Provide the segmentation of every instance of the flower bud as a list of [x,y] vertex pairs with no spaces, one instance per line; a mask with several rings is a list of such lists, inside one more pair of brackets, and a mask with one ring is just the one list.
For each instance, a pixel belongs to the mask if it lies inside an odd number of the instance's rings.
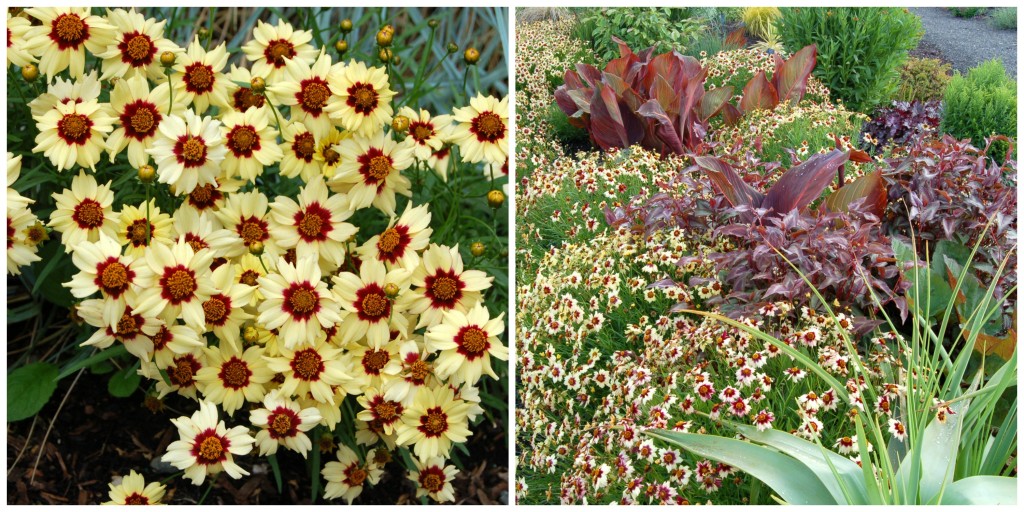
[[467,48],[464,53],[464,59],[467,64],[471,65],[475,65],[479,60],[480,56],[479,51],[474,48]]
[[340,28],[341,32],[346,33],[346,34],[352,31],[353,27],[353,24],[351,19],[346,18],[340,22]]
[[409,128],[410,124],[410,120],[407,116],[401,115],[397,115],[393,120],[391,126],[394,131],[400,133],[406,133]]
[[451,54],[457,53],[459,49],[458,45],[453,42],[452,42],[447,45],[447,51],[450,55]]
[[376,36],[376,40],[379,47],[390,47],[393,41],[394,29],[389,25],[387,25],[378,32]]
[[428,26],[432,29],[436,29],[439,25],[439,21],[436,19],[431,18],[428,22]]
[[265,80],[260,77],[254,77],[250,80],[250,84],[252,92],[257,94],[261,94],[265,91],[266,85]]
[[484,254],[486,250],[486,246],[481,242],[473,242],[470,246],[470,251],[473,256],[478,257]]
[[263,254],[264,250],[264,244],[259,241],[255,241],[249,245],[249,252],[254,255],[259,256]]
[[153,166],[147,164],[139,167],[137,171],[138,179],[144,183],[150,183],[154,180],[156,176],[156,172]]
[[170,67],[174,65],[176,60],[176,57],[174,53],[170,51],[166,51],[161,54],[160,58],[160,62],[163,67]]
[[392,61],[393,54],[390,48],[381,48],[379,51],[378,56],[381,61],[385,63]]
[[34,65],[28,64],[21,68],[21,73],[24,80],[28,82],[33,82],[38,78],[39,74],[38,68]]
[[501,207],[505,200],[505,194],[500,190],[495,189],[488,192],[487,197],[488,204],[495,209]]
[[393,283],[386,283],[383,289],[386,296],[390,299],[395,299],[398,295],[400,291],[399,287]]
[[348,51],[348,45],[347,41],[343,39],[339,39],[335,44],[335,48],[337,52],[342,54]]
[[243,338],[246,342],[250,344],[254,344],[258,342],[259,336],[259,332],[255,327],[251,326],[247,326],[243,331]]

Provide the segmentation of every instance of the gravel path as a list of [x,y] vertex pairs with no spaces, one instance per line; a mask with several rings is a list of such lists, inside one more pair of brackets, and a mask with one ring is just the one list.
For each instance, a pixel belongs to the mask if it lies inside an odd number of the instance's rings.
[[991,27],[984,18],[965,19],[955,17],[944,8],[913,8],[909,9],[920,17],[925,33],[922,40],[923,44],[937,48],[952,64],[953,68],[963,73],[980,63],[993,58],[1001,58],[1009,74],[1016,78],[1016,69],[1017,35],[1016,30],[1001,30]]

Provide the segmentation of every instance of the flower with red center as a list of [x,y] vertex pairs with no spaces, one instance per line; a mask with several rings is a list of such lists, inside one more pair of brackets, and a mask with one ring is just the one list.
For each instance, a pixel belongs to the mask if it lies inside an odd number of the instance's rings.
[[389,379],[386,388],[386,398],[401,402],[406,406],[411,406],[420,388],[436,386],[439,382],[435,376],[433,363],[429,360],[434,353],[424,348],[423,343],[415,340],[405,340],[399,348],[399,355],[401,362],[401,368],[396,379]]
[[331,58],[323,48],[312,65],[304,59],[290,59],[285,61],[285,75],[279,82],[268,84],[267,91],[275,95],[283,105],[290,106],[290,121],[303,123],[317,140],[324,139],[333,128],[333,124],[325,110],[331,97],[329,78],[341,64],[332,65]]
[[456,108],[453,113],[453,118],[456,124],[451,133],[451,142],[458,145],[464,162],[476,163],[483,161],[488,163],[502,165],[508,157],[508,97],[498,100],[492,96],[486,97],[479,95],[470,100],[470,107]]
[[132,470],[127,476],[121,477],[120,483],[110,482],[109,487],[109,501],[102,504],[106,505],[158,505],[165,494],[165,486],[159,482],[152,482],[147,485],[142,475]]
[[324,499],[343,498],[349,505],[361,493],[364,486],[368,484],[372,485],[377,483],[384,471],[373,463],[361,464],[358,455],[349,447],[341,444],[338,451],[338,461],[327,462],[321,472],[326,482],[324,493]]
[[321,281],[321,270],[315,259],[311,257],[299,258],[295,265],[288,263],[283,257],[278,260],[276,272],[262,277],[258,278],[259,288],[265,299],[259,306],[258,322],[268,329],[278,329],[280,339],[284,340],[285,347],[290,348],[312,345],[323,330],[341,322],[340,307],[328,289],[326,284]]
[[[157,137],[159,125],[166,115],[170,104],[169,87],[163,82],[151,90],[147,81],[141,75],[132,78],[119,80],[115,83],[111,96],[111,107],[120,124],[106,140],[106,147],[112,163],[121,151],[127,148],[128,160],[132,167],[138,168],[149,163],[150,155],[145,151]],[[172,115],[181,115],[184,110],[184,104],[180,102],[180,97],[175,97]]]
[[345,371],[346,361],[343,355],[343,350],[329,345],[323,338],[315,343],[293,350],[285,346],[280,349],[280,357],[265,357],[270,369],[283,375],[284,379],[279,388],[286,397],[298,396],[303,397],[308,393],[317,401],[335,406],[335,402],[333,386],[342,386],[352,379]]
[[366,377],[367,385],[385,389],[392,380],[397,379],[402,367],[400,357],[400,342],[392,341],[379,348],[368,347],[357,343],[348,345],[348,352],[358,369],[357,373]]
[[428,496],[438,503],[454,502],[454,491],[452,485],[452,481],[459,472],[454,466],[445,464],[445,459],[441,457],[432,457],[424,461],[413,459],[417,471],[410,471],[409,477],[417,486],[416,497]]
[[758,431],[762,431],[767,430],[772,428],[772,423],[774,419],[773,412],[763,409],[754,416],[754,423]]
[[137,206],[125,204],[120,213],[118,239],[121,245],[126,246],[125,253],[136,258],[141,258],[145,253],[146,248],[154,244],[171,245],[180,234],[175,232],[171,218],[168,214],[161,212],[155,198],[150,200],[148,204],[143,203]]
[[345,243],[358,229],[345,221],[352,215],[352,210],[347,207],[345,195],[330,194],[322,177],[318,176],[301,189],[298,203],[282,194],[270,207],[270,233],[280,247],[286,249],[295,248],[297,258],[315,257],[332,268],[338,267],[345,260]]
[[140,291],[134,313],[162,318],[170,324],[180,317],[186,324],[200,332],[205,332],[206,318],[202,304],[218,291],[213,285],[210,268],[214,255],[210,250],[205,249],[195,252],[184,237],[180,237],[174,246],[154,245],[146,251],[144,259],[145,265],[140,265],[138,280]]
[[413,451],[421,462],[437,456],[448,457],[452,443],[464,443],[471,433],[468,428],[468,412],[470,404],[454,397],[454,393],[448,385],[440,385],[433,389],[425,388],[420,389],[412,405],[408,407],[402,417],[402,423],[397,426],[397,443],[404,446],[413,445]]
[[394,400],[388,399],[383,391],[373,387],[367,387],[363,394],[357,397],[357,401],[364,409],[357,414],[358,419],[368,422],[375,422],[383,432],[383,436],[391,436],[400,420],[405,408],[402,403]]
[[108,108],[95,101],[77,103],[72,102],[57,104],[40,117],[36,117],[38,132],[35,138],[36,145],[32,152],[41,152],[59,172],[77,166],[94,169],[105,148],[104,136],[113,130],[115,119],[108,114]]
[[167,453],[162,456],[161,460],[170,464],[180,470],[184,470],[184,476],[189,479],[196,485],[201,485],[205,480],[207,475],[215,475],[223,471],[233,478],[239,478],[250,474],[235,463],[234,457],[248,454],[252,449],[254,440],[248,433],[247,426],[238,426],[228,429],[223,421],[219,420],[216,404],[200,400],[200,408],[190,417],[180,417],[171,420],[178,430],[180,439],[169,444]]
[[212,273],[212,279],[214,287],[217,291],[210,296],[202,305],[207,331],[212,331],[217,338],[221,341],[221,345],[231,345],[236,349],[240,349],[239,335],[242,325],[254,317],[245,309],[257,287],[239,283],[235,278],[235,268],[229,264],[223,264],[215,269]]
[[148,378],[162,380],[158,370],[168,368],[174,365],[174,358],[186,354],[196,352],[207,344],[204,336],[200,341],[200,335],[193,328],[179,324],[168,325],[164,324],[158,326],[156,333],[152,334],[150,338],[153,342],[153,366],[142,365],[141,371],[142,375]]
[[321,413],[314,407],[302,409],[298,402],[289,399],[278,390],[274,390],[266,395],[263,400],[263,407],[250,411],[249,421],[255,427],[260,428],[255,437],[255,441],[260,450],[260,456],[276,454],[279,445],[301,454],[305,458],[312,447],[312,443],[306,433],[321,421]]
[[175,96],[182,96],[186,104],[191,104],[197,114],[204,114],[211,105],[226,109],[230,108],[231,102],[228,96],[228,80],[223,71],[229,57],[225,42],[207,52],[197,35],[184,53],[178,55],[171,80],[173,84]]
[[441,178],[442,182],[447,182],[447,175],[451,154],[451,150],[449,146],[443,146],[442,148],[432,153],[427,162],[428,168],[433,170],[436,175]]
[[224,140],[228,150],[222,166],[228,176],[240,175],[242,179],[252,182],[262,174],[265,166],[270,166],[280,161],[283,156],[281,149],[276,142],[278,131],[270,125],[271,115],[266,107],[260,108],[252,107],[243,112],[235,111],[228,112],[222,117]]
[[258,20],[252,33],[253,39],[241,47],[247,60],[253,63],[251,67],[253,76],[262,77],[269,84],[277,83],[285,78],[287,62],[291,60],[300,60],[308,65],[312,65],[317,56],[317,50],[310,43],[313,37],[312,32],[303,30],[294,30],[293,26],[280,19],[275,26]]
[[411,197],[411,181],[400,173],[414,164],[413,149],[410,141],[397,142],[383,132],[379,134],[367,137],[356,136],[346,140],[334,148],[341,155],[341,164],[331,181],[343,185],[352,185],[349,191],[350,207],[354,209],[364,208],[372,205],[390,215],[395,215],[396,193]]
[[306,183],[321,173],[321,166],[319,161],[315,158],[318,150],[317,138],[303,123],[294,122],[287,125],[282,131],[283,142],[279,146],[283,154],[280,164],[280,171],[283,176],[292,178],[299,177]]
[[368,67],[362,62],[351,60],[349,63],[333,70],[330,78],[331,96],[325,111],[346,130],[362,136],[370,136],[383,132],[383,127],[391,123],[393,112],[391,105],[392,98],[396,93],[390,89],[387,68]]
[[504,331],[503,313],[491,320],[486,307],[481,303],[477,303],[467,314],[454,309],[444,312],[444,321],[428,328],[425,337],[427,351],[441,351],[434,363],[438,376],[453,384],[468,383],[475,386],[483,373],[497,379],[491,365],[491,357],[508,361],[508,350],[501,342],[499,337]]
[[7,268],[10,275],[20,275],[20,268],[40,260],[38,253],[38,246],[26,232],[32,232],[38,227],[42,229],[38,219],[26,203],[18,204],[12,200],[11,189],[8,189],[7,228]]
[[400,267],[412,270],[419,266],[419,253],[423,251],[429,243],[429,238],[433,230],[429,227],[431,216],[428,204],[421,205],[414,208],[410,204],[399,219],[392,218],[386,230],[372,237],[356,250],[361,259],[369,259],[381,261],[389,268]]
[[[197,400],[197,384],[194,376],[204,367],[205,356],[200,349],[173,357],[169,365],[165,368],[168,379],[164,380],[158,368],[151,367],[143,371],[143,375],[148,375],[156,381],[156,388],[160,399],[173,391],[185,397]],[[199,348],[205,345],[205,337]],[[147,367],[144,362],[143,368]]]
[[209,117],[201,117],[191,110],[184,112],[184,117],[172,116],[164,117],[158,129],[158,134],[147,153],[152,156],[156,165],[159,182],[173,185],[175,195],[189,194],[199,186],[208,185],[217,186],[217,180],[221,175],[220,163],[225,159],[228,150],[221,132],[221,123]]
[[[404,338],[407,333],[408,323],[403,317],[404,308],[392,297],[401,295],[403,290],[407,290],[410,272],[400,267],[388,272],[383,263],[372,260],[363,260],[359,268],[359,276],[349,271],[332,277],[334,285],[333,291],[339,303],[348,313],[339,328],[343,345],[359,340],[365,336],[368,344],[374,348],[380,348],[391,340],[391,330],[397,330]],[[388,288],[393,288],[396,293],[389,297]]]
[[72,181],[71,189],[66,189],[62,192],[53,194],[57,207],[50,217],[49,226],[62,234],[61,238],[66,252],[72,252],[73,248],[85,241],[98,241],[101,234],[113,239],[117,239],[117,229],[119,217],[111,208],[114,198],[110,182],[99,186],[94,176],[81,172]]
[[222,207],[213,212],[218,220],[226,229],[230,236],[219,237],[216,241],[211,241],[211,246],[220,254],[229,258],[235,258],[249,253],[249,247],[258,242],[264,245],[264,254],[273,259],[282,253],[274,238],[270,237],[269,224],[267,220],[268,200],[266,196],[257,190],[248,192],[241,192],[230,195]]
[[26,44],[26,37],[30,34],[32,27],[31,22],[28,18],[21,16],[12,16],[11,10],[7,9],[7,62],[8,70],[11,64],[23,68],[28,65],[35,63],[37,59],[25,48]]
[[154,18],[146,18],[133,8],[127,11],[123,9],[108,10],[107,20],[113,25],[114,35],[112,43],[101,53],[96,55],[103,60],[103,73],[101,80],[106,81],[114,77],[123,78],[141,77],[157,83],[165,77],[158,58],[165,52],[180,53],[180,49],[163,35],[166,20],[157,22]]
[[134,302],[136,294],[135,278],[137,274],[132,265],[137,265],[133,257],[121,255],[121,246],[113,239],[103,236],[96,242],[83,242],[76,247],[72,255],[72,261],[79,272],[68,282],[64,284],[76,298],[84,299],[100,291],[104,301],[101,311],[102,325],[108,327],[115,327],[124,314],[128,302]]
[[263,357],[264,349],[258,346],[249,347],[243,353],[231,343],[221,343],[219,347],[205,347],[206,363],[195,375],[196,385],[206,400],[220,405],[229,416],[249,402],[260,402],[265,394],[265,385],[276,375],[268,367]]
[[26,14],[39,21],[39,25],[33,26],[25,35],[24,49],[39,58],[38,70],[47,77],[52,77],[68,68],[70,77],[76,79],[84,75],[86,51],[96,56],[103,52],[113,41],[114,29],[102,16],[91,15],[91,8],[71,7],[58,8],[50,7],[25,9]]
[[414,110],[406,106],[400,109],[399,114],[407,117],[410,121],[406,136],[413,141],[414,149],[414,155],[418,160],[426,161],[436,152],[440,150],[448,140],[452,122],[451,116],[443,115],[431,117],[428,111],[420,109],[418,113]]
[[78,104],[93,101],[99,101],[102,85],[98,77],[98,71],[94,70],[88,74],[78,79],[72,80],[58,76],[48,85],[45,92],[29,102],[33,118],[39,119],[58,105],[71,103]]
[[403,299],[408,298],[409,313],[421,315],[416,328],[434,325],[442,321],[442,316],[445,311],[457,310],[466,314],[472,306],[481,301],[481,291],[490,287],[493,279],[481,271],[464,269],[462,258],[457,246],[453,248],[431,244],[424,253],[420,264],[413,273],[411,280],[413,287],[410,293],[404,295]]
[[98,328],[91,337],[82,343],[83,346],[94,346],[101,349],[109,347],[116,342],[123,343],[127,351],[142,360],[147,362],[152,357],[154,345],[150,337],[158,331],[158,322],[154,316],[147,316],[125,310],[113,326],[106,324],[103,318],[105,308],[108,301],[104,299],[89,299],[80,303],[77,308],[78,315],[88,324]]

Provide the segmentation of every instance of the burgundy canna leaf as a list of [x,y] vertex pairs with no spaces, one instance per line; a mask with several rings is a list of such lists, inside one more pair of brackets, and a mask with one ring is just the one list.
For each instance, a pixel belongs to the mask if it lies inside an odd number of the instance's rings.
[[816,45],[812,44],[801,49],[784,62],[776,53],[776,69],[773,75],[772,82],[780,102],[789,101],[795,105],[803,98],[807,88],[807,83],[816,64]]
[[864,209],[879,218],[883,216],[887,202],[887,187],[879,169],[872,173],[864,176],[844,186],[835,192],[827,196],[823,204],[825,211],[838,212],[849,212],[849,207],[853,202],[861,199],[865,200]]
[[760,207],[766,197],[744,181],[732,166],[718,158],[707,156],[694,157],[697,165],[701,167],[719,192],[724,195],[733,207],[743,206],[754,208]]
[[776,214],[783,215],[794,209],[802,211],[813,201],[817,199],[830,183],[832,177],[840,165],[844,164],[849,158],[848,152],[837,150],[823,155],[817,154],[787,171],[766,194],[761,207],[774,210]]
[[676,133],[671,117],[665,112],[657,101],[653,100],[649,100],[638,109],[638,113],[651,121],[655,124],[655,134],[660,141],[671,151],[677,154],[683,154],[684,150],[683,145]]
[[596,144],[604,150],[628,147],[642,139],[644,131],[642,121],[631,111],[623,107],[615,93],[611,88],[598,84],[596,88],[594,100],[591,105],[591,133]]
[[767,79],[763,71],[759,71],[746,85],[743,90],[742,98],[740,101],[739,108],[742,112],[747,113],[757,109],[773,109],[779,104],[779,95],[775,88]]
[[706,92],[697,107],[697,115],[702,121],[706,121],[718,114],[732,97],[734,90],[732,86],[724,86]]

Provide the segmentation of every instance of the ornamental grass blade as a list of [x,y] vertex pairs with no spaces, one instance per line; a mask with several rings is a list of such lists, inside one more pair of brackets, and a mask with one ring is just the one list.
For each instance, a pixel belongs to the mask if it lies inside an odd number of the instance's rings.
[[762,208],[772,209],[779,215],[784,215],[795,209],[802,211],[813,201],[817,199],[827,187],[838,168],[848,160],[848,153],[840,150],[834,150],[826,154],[816,154],[800,164],[788,170],[771,188],[767,193],[761,205]]
[[973,476],[956,481],[945,488],[940,504],[945,505],[1017,505],[1017,478],[1013,477],[987,476]]
[[752,208],[760,207],[766,196],[745,182],[732,166],[716,157],[703,156],[693,158],[697,165],[702,168],[711,180],[717,190],[725,196],[732,206],[748,206]]
[[683,448],[692,453],[733,466],[755,477],[773,490],[783,500],[789,504],[812,505],[836,505],[836,501],[814,472],[798,460],[770,448],[743,441],[725,437],[660,430],[648,430],[644,434]]
[[751,425],[740,425],[735,428],[748,439],[773,448],[798,460],[814,472],[839,504],[859,505],[868,503],[867,491],[862,478],[861,468],[851,460],[821,446],[791,434],[774,429],[760,431]]
[[816,64],[816,45],[811,44],[805,47],[793,55],[783,63],[776,53],[777,66],[772,79],[773,84],[777,92],[779,102],[788,101],[795,105],[802,99],[806,91],[808,80]]

